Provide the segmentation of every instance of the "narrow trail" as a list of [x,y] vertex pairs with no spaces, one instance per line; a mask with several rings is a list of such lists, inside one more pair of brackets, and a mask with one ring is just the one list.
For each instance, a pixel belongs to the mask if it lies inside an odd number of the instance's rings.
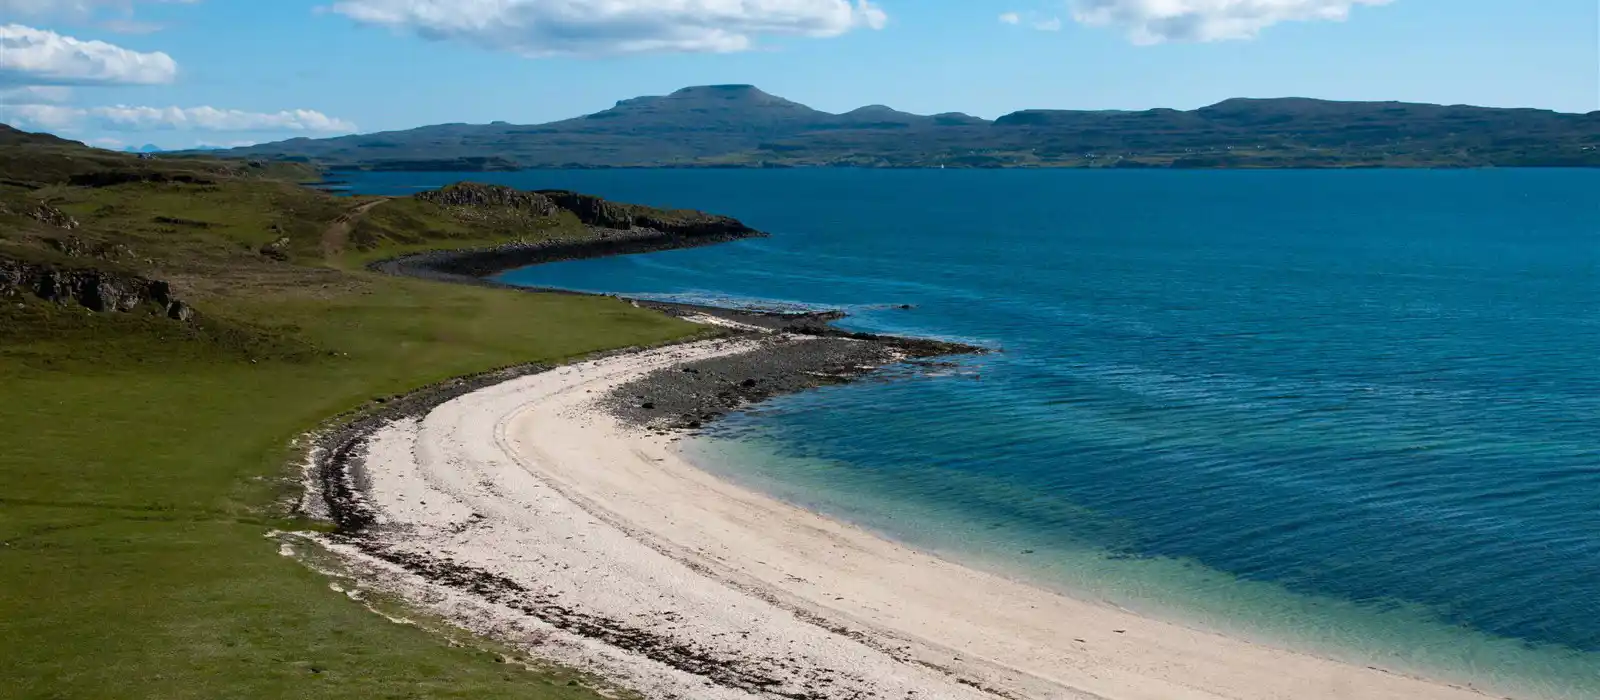
[[332,260],[343,253],[354,225],[369,212],[378,205],[388,202],[390,198],[383,198],[363,203],[351,209],[331,222],[321,237],[321,251],[324,259]]

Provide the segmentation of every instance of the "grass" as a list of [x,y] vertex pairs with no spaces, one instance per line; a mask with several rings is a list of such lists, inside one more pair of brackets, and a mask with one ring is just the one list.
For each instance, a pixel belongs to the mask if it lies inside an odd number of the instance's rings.
[[413,198],[401,198],[383,203],[354,224],[342,261],[347,265],[359,265],[389,257],[442,248],[485,247],[514,241],[533,242],[555,238],[573,238],[587,235],[587,231],[574,215],[564,212],[554,217],[530,217],[513,210],[472,211],[442,206]]
[[[56,185],[0,190],[0,202],[51,201],[84,223],[73,235],[126,245],[137,252],[126,264],[154,277],[174,280],[178,293],[201,311],[201,321],[185,326],[146,312],[99,314],[15,295],[0,299],[0,673],[6,698],[520,698],[558,700],[599,697],[574,673],[498,662],[492,646],[454,646],[425,629],[393,623],[330,588],[328,579],[279,554],[268,532],[295,525],[277,505],[289,493],[290,440],[333,415],[434,381],[522,362],[555,362],[607,348],[668,342],[697,332],[692,326],[609,299],[533,294],[435,284],[340,270],[348,261],[317,258],[320,229],[352,203],[281,183],[227,179],[209,186],[142,182],[100,189]],[[13,217],[0,219],[0,252],[41,251],[54,232]],[[294,239],[295,263],[268,260],[254,251],[266,232]],[[425,233],[404,229],[411,240],[392,245],[429,245]],[[207,223],[202,226],[157,222],[157,216]]]

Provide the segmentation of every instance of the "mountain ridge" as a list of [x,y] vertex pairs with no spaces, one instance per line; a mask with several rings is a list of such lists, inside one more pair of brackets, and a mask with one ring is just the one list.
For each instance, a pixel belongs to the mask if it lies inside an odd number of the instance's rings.
[[300,138],[224,151],[222,155],[313,161],[332,168],[379,169],[457,169],[477,160],[484,169],[630,167],[1198,167],[1205,168],[1570,166],[1600,168],[1600,112],[1573,114],[1545,110],[1381,101],[1353,102],[1305,98],[1232,98],[1197,109],[1101,110],[1026,109],[988,120],[961,113],[917,115],[874,103],[836,115],[767,93],[750,84],[690,86],[665,95],[628,98],[598,112],[541,124],[445,124],[325,139]]

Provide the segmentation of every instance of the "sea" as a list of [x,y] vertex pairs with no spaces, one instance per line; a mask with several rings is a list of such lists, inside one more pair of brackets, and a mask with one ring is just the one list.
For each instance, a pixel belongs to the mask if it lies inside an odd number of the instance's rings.
[[966,341],[995,352],[778,399],[728,417],[684,448],[699,465],[736,482],[960,562],[1157,617],[1398,672],[1420,674],[1526,699],[1600,699],[1600,170],[1149,171],[800,169],[796,170],[590,170],[501,173],[368,173],[350,177],[355,193],[404,194],[461,180],[584,191],[616,200],[729,214],[773,236],[712,247],[547,265],[503,273],[504,282],[673,300],[784,309],[843,309],[846,328]]

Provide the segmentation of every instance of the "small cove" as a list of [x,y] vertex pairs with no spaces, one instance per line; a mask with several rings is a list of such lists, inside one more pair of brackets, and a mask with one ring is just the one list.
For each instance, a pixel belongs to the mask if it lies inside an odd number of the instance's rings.
[[505,281],[681,300],[848,309],[855,329],[952,338],[1005,349],[1001,354],[968,360],[943,376],[857,384],[782,398],[726,419],[688,448],[701,464],[732,479],[935,552],[1131,608],[1360,661],[1558,698],[1600,697],[1600,374],[1592,361],[1600,342],[1600,216],[1593,199],[1600,173],[1581,171],[1161,172],[813,171],[590,171],[489,174],[385,173],[352,177],[355,191],[396,195],[461,179],[584,190],[619,200],[697,208],[736,216],[776,236],[709,248],[559,264],[506,273]]

